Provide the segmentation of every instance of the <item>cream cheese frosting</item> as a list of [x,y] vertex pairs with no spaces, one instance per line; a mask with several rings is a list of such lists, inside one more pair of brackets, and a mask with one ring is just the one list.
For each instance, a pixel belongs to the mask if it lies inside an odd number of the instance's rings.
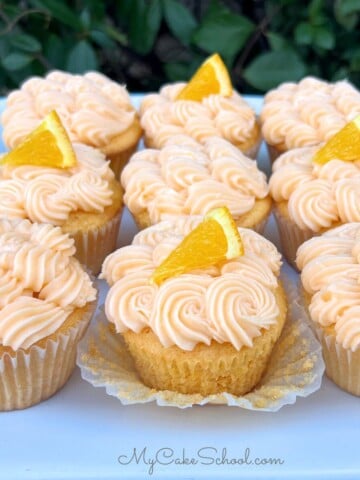
[[337,222],[360,222],[360,160],[353,162],[345,162],[335,158],[323,165],[313,163],[314,154],[319,147],[304,147],[287,151],[277,159],[273,165],[273,172],[269,182],[270,192],[276,202],[287,201],[289,216],[302,230],[309,229],[314,232],[318,232],[323,228],[329,228]]
[[300,246],[297,253],[296,263],[301,272],[301,280],[304,288],[312,297],[309,305],[309,309],[312,320],[324,328],[333,326],[337,342],[347,349],[355,351],[360,348],[360,258],[360,222],[352,223],[327,231],[324,235],[310,239]]
[[306,77],[298,83],[285,83],[265,95],[263,108],[261,113],[262,131],[263,136],[268,144],[279,147],[283,151],[301,147],[315,145],[328,140],[337,132],[360,113],[360,92],[345,80],[334,83],[330,83],[311,77]]
[[226,204],[233,215],[237,217],[251,210],[255,204],[256,199],[265,198],[268,194],[268,187],[265,175],[257,167],[256,163],[247,157],[229,142],[218,137],[207,138],[203,146],[187,136],[176,136],[160,150],[148,149],[135,153],[122,172],[121,182],[125,190],[124,201],[132,213],[137,214],[147,211],[149,215],[151,223],[155,223],[174,215],[195,215],[204,214],[210,209]]
[[180,82],[163,86],[158,94],[147,95],[142,102],[140,111],[141,119],[141,124],[145,132],[145,136],[151,141],[151,146],[158,148],[163,147],[167,140],[175,135],[188,134],[201,144],[208,138],[212,136],[222,137],[234,144],[239,145],[253,139],[256,126],[256,117],[254,112],[238,93],[234,90],[231,97],[225,97],[221,95],[210,95],[204,98],[201,102],[175,99],[187,83]]
[[238,229],[243,240],[245,255],[204,270],[193,271],[167,280],[159,286],[150,283],[150,278],[155,268],[186,235],[201,222],[202,216],[185,216],[171,221],[163,221],[142,231],[135,236],[131,245],[122,248],[108,256],[103,265],[101,278],[105,278],[111,287],[106,299],[105,308],[107,317],[115,326],[117,333],[131,330],[138,333],[144,328],[150,328],[164,347],[175,345],[184,350],[190,351],[199,343],[210,344],[213,339],[219,343],[230,342],[238,351],[244,346],[252,346],[254,339],[276,322],[279,311],[274,292],[278,285],[278,278],[281,262],[280,255],[272,244],[254,231],[242,228]]
[[27,349],[36,342],[50,335],[56,331],[76,308],[80,308],[96,299],[96,291],[93,287],[90,278],[73,256],[75,252],[74,241],[67,235],[62,233],[59,227],[54,227],[48,224],[33,224],[27,220],[16,220],[0,219],[0,344],[16,350],[20,348]]
[[35,129],[47,114],[54,110],[58,113],[72,141],[87,144],[99,148],[103,147],[130,127],[134,120],[136,114],[126,89],[98,72],[89,72],[84,75],[75,75],[60,71],[53,71],[43,78],[33,77],[26,81],[19,90],[15,90],[7,97],[6,106],[2,118],[4,143],[11,149],[16,147],[29,133]]
[[73,168],[65,169],[51,168],[31,165],[13,166],[0,166],[0,217],[17,218],[27,218],[34,222],[50,223],[54,225],[61,225],[65,223],[71,213],[77,211],[99,213],[103,212],[106,206],[111,205],[113,193],[111,187],[114,175],[104,155],[97,149],[81,144],[73,144],[74,151],[78,162]]

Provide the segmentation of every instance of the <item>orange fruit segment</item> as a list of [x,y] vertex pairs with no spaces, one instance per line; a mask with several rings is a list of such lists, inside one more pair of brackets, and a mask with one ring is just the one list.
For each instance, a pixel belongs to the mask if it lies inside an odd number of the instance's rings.
[[76,165],[77,161],[73,148],[67,133],[56,111],[51,111],[45,118],[38,127],[34,130],[14,149],[0,158],[0,164],[13,166],[26,165],[30,165],[43,166],[57,168],[68,168]]
[[336,159],[344,161],[353,161],[360,160],[360,115],[347,124],[338,132],[332,137],[329,140],[324,146],[317,151],[312,161],[319,164],[324,164],[333,159]]
[[151,278],[151,282],[159,285],[168,278],[186,273],[196,269],[199,269],[215,265],[223,261],[243,255],[244,251],[242,241],[236,225],[227,207],[221,207],[212,210],[207,214],[202,222],[184,238],[181,242],[155,270]]
[[227,69],[220,56],[216,53],[206,59],[193,76],[188,83],[179,94],[176,100],[185,100],[200,101],[204,98],[212,94],[219,94],[223,96],[231,96],[233,90],[231,80]]

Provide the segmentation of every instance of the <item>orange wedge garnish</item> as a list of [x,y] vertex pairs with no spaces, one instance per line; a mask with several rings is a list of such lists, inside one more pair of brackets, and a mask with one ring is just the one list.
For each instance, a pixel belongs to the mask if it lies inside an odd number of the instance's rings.
[[200,101],[204,98],[212,94],[219,94],[223,96],[231,96],[233,90],[231,80],[227,69],[221,58],[217,53],[207,58],[195,73],[194,75],[175,100],[185,100]]
[[56,111],[53,111],[47,115],[40,125],[26,137],[22,143],[18,145],[15,149],[0,158],[0,164],[6,164],[11,166],[28,165],[44,166],[58,168],[68,168],[76,165],[77,161],[73,148],[67,133]]
[[223,261],[243,255],[243,244],[236,225],[227,207],[221,207],[212,210],[207,214],[202,222],[184,238],[181,242],[155,270],[151,278],[152,283],[160,284],[165,280],[171,277],[180,275],[184,273],[218,264]]
[[320,164],[324,164],[329,161],[335,159],[346,161],[355,161],[360,159],[360,114],[332,137],[330,139],[324,146],[317,151],[313,159],[314,162]]

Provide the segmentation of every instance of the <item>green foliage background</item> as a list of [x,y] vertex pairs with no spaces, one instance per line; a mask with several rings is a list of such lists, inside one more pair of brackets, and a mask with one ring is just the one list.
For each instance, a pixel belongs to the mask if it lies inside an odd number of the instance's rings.
[[146,91],[158,89],[164,82],[188,79],[205,57],[216,51],[221,54],[230,70],[234,86],[242,92],[264,92],[284,81],[297,80],[308,74],[331,80],[347,78],[360,88],[360,0],[315,0],[299,2],[294,0],[244,1],[129,0],[107,1],[37,0],[17,1],[0,2],[0,93],[4,94],[31,75],[42,75],[52,69],[61,69],[76,73],[97,69],[121,83],[126,83],[130,91]]

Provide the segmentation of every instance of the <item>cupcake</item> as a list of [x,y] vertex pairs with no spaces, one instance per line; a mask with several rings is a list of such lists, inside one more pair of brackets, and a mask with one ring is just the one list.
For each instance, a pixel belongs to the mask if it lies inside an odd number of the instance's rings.
[[288,261],[294,266],[297,249],[304,241],[329,229],[344,223],[360,221],[360,211],[358,198],[360,189],[360,161],[348,162],[342,161],[335,158],[322,165],[314,162],[313,157],[320,147],[303,147],[305,148],[294,149],[280,156],[273,165],[273,172],[269,182],[271,196],[275,202],[274,211],[280,233],[283,253]]
[[255,113],[242,97],[234,89],[231,96],[227,97],[217,94],[208,95],[200,101],[182,100],[175,100],[187,84],[181,82],[163,86],[158,93],[145,96],[141,104],[140,112],[141,120],[141,125],[144,131],[145,145],[150,148],[162,148],[173,135],[188,135],[198,142],[203,143],[210,137],[215,136],[223,138],[231,143],[246,155],[255,158],[261,141],[260,132]]
[[74,257],[74,241],[59,228],[48,225],[33,224],[27,220],[14,220],[0,219],[0,407],[0,411],[26,408],[50,397],[66,383],[74,368],[77,344],[84,333],[96,304],[96,292],[88,275]]
[[312,146],[325,142],[360,113],[360,92],[345,80],[334,83],[330,83],[311,77],[306,77],[298,83],[285,83],[265,95],[263,108],[261,113],[262,135],[268,146],[270,156],[273,162],[281,154],[291,149]]
[[85,144],[100,149],[110,160],[117,179],[123,167],[135,150],[142,133],[137,113],[132,105],[126,89],[98,72],[89,72],[84,75],[74,75],[59,71],[53,71],[43,78],[33,77],[26,81],[19,90],[15,90],[7,97],[5,110],[2,116],[4,144],[10,149],[14,148],[53,110],[57,111],[72,141]]
[[333,229],[320,236],[309,240],[300,247],[297,254],[297,265],[301,273],[301,280],[304,291],[304,296],[311,321],[321,342],[327,375],[332,380],[341,388],[355,395],[360,396],[360,223],[349,223]]
[[110,168],[109,163],[101,151],[83,144],[72,144],[77,159],[75,166],[65,169],[31,165],[12,166],[8,165],[0,166],[0,217],[28,219],[36,223],[47,223],[59,226],[75,240],[76,256],[80,262],[88,267],[95,274],[99,273],[103,259],[115,249],[121,216],[122,208],[122,190],[120,184],[114,178],[114,174]]
[[106,279],[111,287],[105,301],[105,312],[115,331],[122,335],[134,360],[138,373],[145,385],[157,390],[167,390],[188,394],[197,393],[205,396],[222,392],[241,395],[253,389],[259,381],[266,368],[274,345],[281,333],[285,321],[287,305],[284,292],[278,278],[280,266],[280,255],[271,243],[252,230],[239,228],[245,254],[209,267],[195,270],[165,280],[158,286],[150,281],[153,271],[168,255],[203,219],[198,216],[187,216],[171,221],[163,221],[140,232],[135,236],[131,245],[122,248],[112,254],[105,260],[101,276]]
[[132,213],[136,222],[141,229],[169,218],[184,215],[203,215],[210,209],[227,205],[238,226],[251,228],[261,232],[264,228],[271,209],[272,202],[268,193],[268,187],[265,175],[257,167],[255,162],[247,157],[229,142],[219,137],[211,137],[201,144],[188,135],[171,137],[161,149],[147,149],[135,153],[121,175],[121,181],[125,190],[124,202]]

